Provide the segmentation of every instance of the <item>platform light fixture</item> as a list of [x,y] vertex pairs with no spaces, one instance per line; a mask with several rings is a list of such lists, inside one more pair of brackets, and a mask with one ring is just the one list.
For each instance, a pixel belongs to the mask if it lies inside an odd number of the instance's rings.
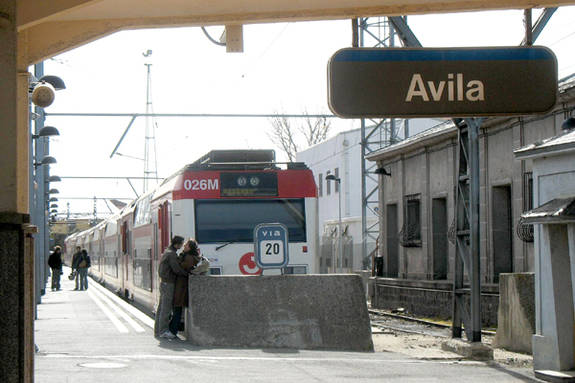
[[34,163],[34,167],[36,168],[43,165],[47,165],[57,163],[57,162],[55,158],[51,156],[44,156],[40,162],[36,162]]
[[45,127],[41,128],[37,135],[32,135],[32,138],[36,139],[42,137],[60,136],[58,129],[52,126],[43,126]]
[[572,130],[575,129],[575,117],[570,116],[562,123],[561,128],[563,132],[567,132]]

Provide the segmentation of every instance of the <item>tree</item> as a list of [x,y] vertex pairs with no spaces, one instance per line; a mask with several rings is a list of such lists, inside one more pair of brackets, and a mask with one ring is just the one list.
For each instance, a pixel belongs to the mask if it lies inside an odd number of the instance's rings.
[[[274,144],[282,149],[288,157],[289,161],[295,161],[297,152],[301,150],[326,140],[331,128],[331,122],[327,120],[327,117],[310,117],[306,110],[304,113],[303,123],[297,127],[296,131],[292,126],[291,121],[288,117],[278,115],[270,119],[271,127],[268,136]],[[300,136],[303,136],[304,145],[300,144],[302,140]]]

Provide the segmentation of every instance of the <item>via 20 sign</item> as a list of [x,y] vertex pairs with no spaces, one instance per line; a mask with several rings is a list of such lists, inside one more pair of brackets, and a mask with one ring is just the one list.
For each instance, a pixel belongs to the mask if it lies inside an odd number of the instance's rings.
[[543,113],[549,111],[555,105],[557,89],[557,61],[552,51],[543,47],[498,47],[494,48],[358,48],[342,49],[334,54],[328,64],[329,107],[337,116],[350,118],[373,117],[463,117]]

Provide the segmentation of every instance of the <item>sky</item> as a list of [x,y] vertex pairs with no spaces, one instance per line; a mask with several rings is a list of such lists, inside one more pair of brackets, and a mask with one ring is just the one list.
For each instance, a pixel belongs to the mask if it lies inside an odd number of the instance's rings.
[[[146,63],[151,63],[152,105],[155,113],[285,114],[331,114],[327,105],[327,61],[337,50],[351,46],[351,22],[347,20],[334,21],[244,25],[244,53],[226,53],[225,48],[209,42],[199,27],[121,31],[45,61],[45,74],[57,75],[65,81],[67,89],[58,92],[54,104],[46,109],[46,113],[144,113],[146,109]],[[51,175],[67,176],[142,177],[144,169],[143,163],[145,118],[137,118],[118,150],[123,156],[109,157],[129,122],[131,117],[77,117],[48,115],[46,125],[56,126],[61,135],[51,139],[50,152],[59,162],[51,166]],[[286,157],[269,139],[270,118],[234,118],[162,117],[154,119],[158,173],[159,177],[166,177],[213,149],[276,149],[278,160],[285,161]],[[517,46],[523,38],[523,10],[414,16],[407,17],[410,26],[424,47],[501,46]],[[72,215],[93,212],[93,202],[88,198],[134,198],[136,194],[126,180],[65,179],[52,185],[60,191],[59,213],[66,213],[68,201]],[[572,48],[575,37],[575,7],[560,7],[535,44],[550,47],[558,58],[559,79],[575,71],[575,55]],[[359,121],[333,118],[331,134],[359,127]],[[99,215],[111,213],[104,201],[99,201],[96,208]],[[208,33],[218,39],[224,27],[208,27]],[[142,193],[142,181],[132,181],[137,193]],[[142,55],[148,50],[153,52],[149,59]],[[534,10],[533,21],[537,19],[540,11]],[[302,122],[293,120],[295,126]]]

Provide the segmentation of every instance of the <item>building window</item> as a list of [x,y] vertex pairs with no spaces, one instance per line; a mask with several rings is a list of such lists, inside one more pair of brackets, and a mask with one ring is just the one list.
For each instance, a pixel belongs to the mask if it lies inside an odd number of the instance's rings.
[[[523,212],[525,212],[533,209],[533,176],[532,172],[526,172],[523,176]],[[516,233],[519,238],[523,241],[529,243],[534,242],[534,228],[532,224],[526,224],[523,222],[523,218],[520,218],[516,226]]]
[[404,197],[404,219],[402,228],[399,234],[400,240],[400,244],[404,247],[421,247],[421,242],[420,199],[420,194],[415,194],[413,195],[408,195]]
[[[329,195],[331,194],[331,182],[327,181],[326,182],[326,194]],[[331,171],[327,171],[326,173],[326,177],[331,174]]]
[[321,173],[319,174],[318,183],[318,194],[320,198],[323,194],[323,174]]
[[[335,193],[338,193],[339,191],[340,186],[340,182],[335,182]],[[339,168],[335,168],[335,177],[339,179]]]
[[523,211],[525,212],[533,209],[533,173],[531,172],[524,173],[523,186]]

